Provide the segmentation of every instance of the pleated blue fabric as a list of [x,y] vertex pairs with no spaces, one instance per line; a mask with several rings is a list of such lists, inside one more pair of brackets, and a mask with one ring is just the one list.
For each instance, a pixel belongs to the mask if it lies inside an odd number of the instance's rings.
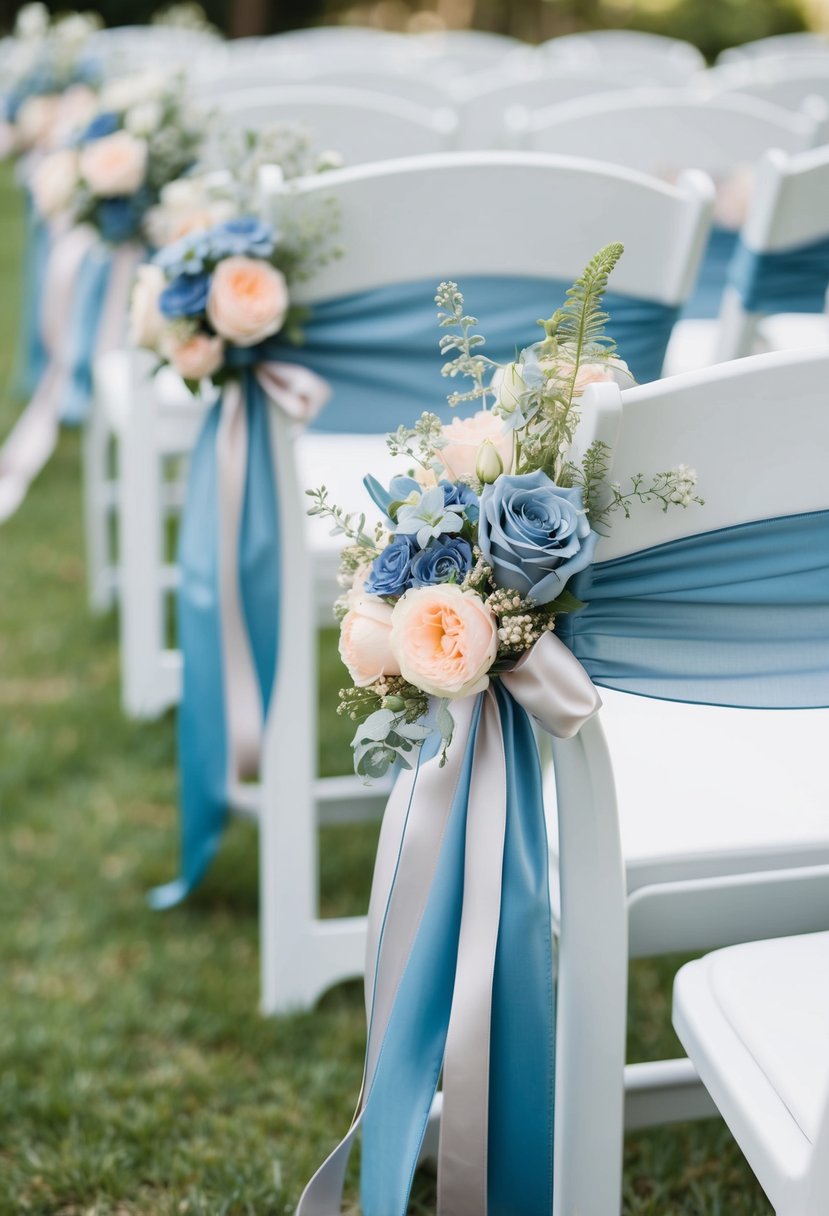
[[711,230],[693,293],[681,313],[682,319],[697,319],[710,320],[718,317],[731,263],[739,240],[739,232],[715,225]]
[[88,414],[92,397],[92,367],[113,264],[112,250],[101,242],[96,242],[87,253],[81,265],[73,288],[70,315],[66,320],[70,333],[67,347],[68,365],[60,403],[60,420],[64,425],[77,426],[84,422]]
[[778,313],[820,313],[825,310],[827,293],[829,286],[829,234],[819,239],[772,252],[758,253],[739,241],[729,272],[729,282],[738,291],[743,307],[747,312],[771,314]]

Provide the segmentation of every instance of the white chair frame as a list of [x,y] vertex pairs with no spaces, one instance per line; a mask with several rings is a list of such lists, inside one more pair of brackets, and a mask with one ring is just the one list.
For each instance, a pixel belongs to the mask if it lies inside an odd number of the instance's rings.
[[636,31],[618,29],[589,31],[556,37],[540,45],[539,52],[554,62],[572,63],[586,68],[611,70],[636,73],[643,83],[671,86],[689,84],[705,67],[705,60],[700,51],[690,43],[678,39]]
[[[759,165],[753,199],[742,233],[742,238],[747,247],[759,253],[770,252],[815,240],[829,233],[826,205],[829,194],[829,148],[825,147],[788,158],[782,151],[772,150],[766,154]],[[728,287],[724,293],[719,324],[717,360],[722,361],[750,354],[763,314],[745,312],[736,288]]]

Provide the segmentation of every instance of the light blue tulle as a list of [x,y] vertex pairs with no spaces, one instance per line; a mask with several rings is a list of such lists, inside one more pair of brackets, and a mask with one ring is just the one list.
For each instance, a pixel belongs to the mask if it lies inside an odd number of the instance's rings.
[[771,314],[776,313],[820,313],[825,310],[827,293],[829,286],[829,233],[824,238],[773,252],[759,253],[739,242],[729,272],[729,282],[738,292],[744,309],[748,312]]
[[[382,288],[318,304],[304,327],[304,342],[297,348],[284,343],[278,357],[308,366],[332,384],[333,399],[313,424],[315,431],[373,433],[388,431],[430,409],[447,420],[458,413],[447,406],[446,394],[461,385],[442,378],[433,280]],[[486,355],[502,362],[515,358],[516,349],[536,342],[542,336],[536,321],[549,316],[561,303],[569,284],[553,280],[468,276],[462,282],[467,307],[480,321],[479,331],[487,336]],[[679,310],[665,304],[608,292],[604,304],[611,318],[607,328],[638,381],[646,382],[659,377],[668,341]]]
[[[199,883],[216,853],[226,824],[228,789],[228,760],[219,594],[218,489],[216,438],[221,406],[218,402],[208,414],[192,456],[179,542],[181,581],[177,602],[178,631],[184,662],[182,697],[178,712],[181,835],[180,878],[150,893],[150,903],[159,909],[178,903]],[[269,702],[277,663],[280,557],[275,488],[269,437],[268,404],[254,376],[248,371],[244,376],[248,430],[247,477],[239,540],[239,585],[246,627],[265,711]]]

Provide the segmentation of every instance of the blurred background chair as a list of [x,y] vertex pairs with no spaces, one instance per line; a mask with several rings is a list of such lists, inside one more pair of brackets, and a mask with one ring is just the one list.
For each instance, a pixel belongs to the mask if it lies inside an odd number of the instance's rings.
[[539,49],[554,62],[568,63],[595,70],[605,69],[635,74],[643,85],[683,86],[689,84],[705,67],[705,59],[695,46],[682,40],[639,31],[614,29],[588,31],[560,36],[543,43]]
[[674,984],[673,1020],[678,1036],[779,1216],[823,1216],[829,1206],[829,1043],[826,1032],[829,1021],[829,932],[731,946],[682,967]]

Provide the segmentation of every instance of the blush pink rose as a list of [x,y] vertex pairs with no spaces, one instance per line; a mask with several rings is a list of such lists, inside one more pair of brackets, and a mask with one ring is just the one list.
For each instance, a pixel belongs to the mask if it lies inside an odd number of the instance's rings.
[[224,360],[224,344],[221,338],[201,333],[198,333],[178,344],[170,343],[165,344],[165,353],[175,371],[185,380],[197,381],[211,376],[221,368]]
[[454,418],[451,423],[443,427],[443,437],[447,444],[437,452],[437,458],[443,465],[450,479],[455,480],[465,477],[476,478],[476,468],[481,447],[487,440],[499,457],[503,466],[503,473],[511,470],[513,442],[512,433],[503,431],[503,420],[486,410],[482,410],[467,418]]
[[56,95],[38,95],[27,98],[18,109],[15,123],[17,143],[24,150],[47,146],[51,138],[58,113],[59,99]]
[[390,644],[392,628],[392,607],[380,599],[370,595],[356,595],[349,600],[350,608],[340,625],[339,653],[356,687],[367,687],[384,675],[399,675],[400,670]]
[[253,346],[279,331],[283,324],[288,304],[288,293],[284,276],[267,262],[243,256],[233,256],[219,263],[212,277],[207,306],[207,315],[215,331],[232,343],[241,347]]
[[138,139],[126,131],[121,130],[112,134],[92,141],[83,147],[80,154],[80,171],[93,195],[104,198],[134,194],[144,182],[147,167],[148,147],[144,140]]
[[37,164],[32,174],[30,185],[35,204],[41,215],[51,218],[66,210],[71,203],[78,183],[77,153],[72,149],[63,149],[47,155]]
[[391,648],[404,678],[428,694],[448,698],[461,698],[484,690],[489,684],[488,672],[496,656],[498,643],[496,618],[480,597],[473,591],[465,591],[455,584],[442,584],[409,590],[392,609]]
[[[635,384],[635,379],[624,361],[615,357],[581,363],[575,380],[574,395],[579,397],[591,383],[612,382],[625,389]],[[556,360],[552,365],[559,379],[567,384],[573,372],[573,364],[566,361]],[[545,367],[545,361],[541,360],[541,366]]]

